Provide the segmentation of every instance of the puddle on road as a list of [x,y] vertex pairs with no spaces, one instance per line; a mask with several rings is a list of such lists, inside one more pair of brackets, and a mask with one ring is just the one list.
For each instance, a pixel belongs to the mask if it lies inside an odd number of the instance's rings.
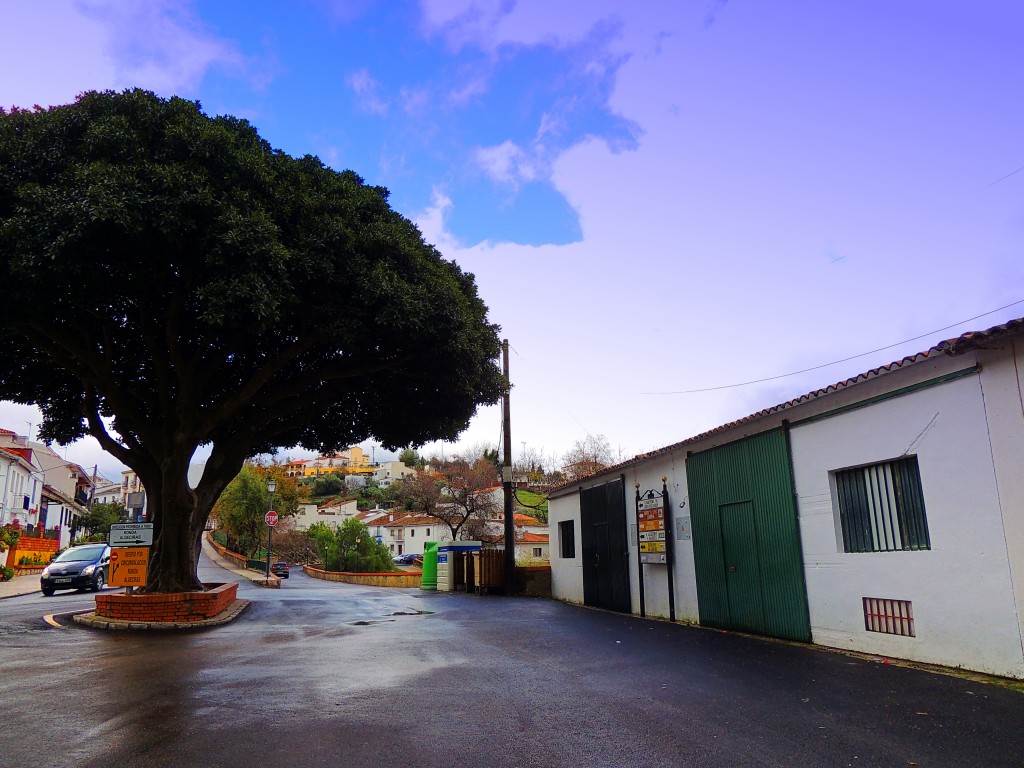
[[[422,610],[406,610],[393,612],[388,615],[394,617],[399,616],[409,616],[430,615],[435,612]],[[392,622],[396,620],[389,617],[385,619],[359,620],[349,623],[353,626],[369,626],[382,623]]]

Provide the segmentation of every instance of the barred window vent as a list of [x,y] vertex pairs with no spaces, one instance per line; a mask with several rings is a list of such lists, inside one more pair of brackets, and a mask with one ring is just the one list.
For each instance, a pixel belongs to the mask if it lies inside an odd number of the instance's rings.
[[910,637],[916,637],[912,605],[911,601],[865,597],[862,599],[866,631]]

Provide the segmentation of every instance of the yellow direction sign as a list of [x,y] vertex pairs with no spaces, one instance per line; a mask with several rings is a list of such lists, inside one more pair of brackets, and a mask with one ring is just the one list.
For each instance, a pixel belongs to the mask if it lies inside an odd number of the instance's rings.
[[147,581],[148,557],[149,551],[148,547],[135,547],[131,548],[116,548],[111,550],[110,561],[109,586],[142,587],[146,585]]

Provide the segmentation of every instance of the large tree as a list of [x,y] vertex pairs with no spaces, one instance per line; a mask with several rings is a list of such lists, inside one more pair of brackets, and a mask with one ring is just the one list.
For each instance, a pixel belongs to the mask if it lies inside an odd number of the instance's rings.
[[449,528],[452,540],[457,540],[461,532],[468,528],[479,534],[480,525],[485,521],[496,517],[501,511],[501,505],[496,501],[494,493],[500,486],[500,478],[494,465],[486,457],[481,456],[472,462],[460,457],[444,462],[433,463],[428,471],[419,472],[413,477],[404,478],[394,485],[397,498],[404,503],[407,509],[438,520]]
[[[74,104],[47,109],[0,111],[0,310],[0,399],[37,404],[43,412],[42,438],[67,443],[91,433],[107,451],[136,471],[146,487],[155,531],[147,591],[160,592],[202,589],[196,570],[203,526],[214,503],[248,457],[296,444],[325,454],[371,437],[390,448],[458,436],[480,404],[496,402],[506,385],[495,362],[500,350],[496,326],[490,324],[473,279],[423,241],[417,227],[389,208],[386,189],[366,185],[356,173],[332,171],[314,157],[293,158],[270,147],[245,120],[203,115],[198,103],[135,90],[84,94]],[[208,444],[211,453],[198,488],[190,489],[185,475],[196,448]]]

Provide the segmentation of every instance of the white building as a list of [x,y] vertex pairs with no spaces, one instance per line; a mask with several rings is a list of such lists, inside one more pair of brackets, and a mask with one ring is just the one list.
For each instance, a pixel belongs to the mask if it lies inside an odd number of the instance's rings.
[[378,486],[382,488],[386,488],[404,477],[411,477],[416,474],[416,470],[399,461],[390,461],[382,463],[375,468],[373,476]]
[[876,654],[1024,678],[1024,513],[1024,342],[1024,319],[981,332],[969,333],[924,352],[633,459],[551,493],[549,518],[554,532],[552,576],[554,596],[574,602]]
[[314,524],[320,522],[325,523],[330,528],[335,529],[345,521],[357,515],[357,500],[342,501],[334,499],[329,499],[319,503],[299,503],[297,513],[291,518],[297,530],[307,530]]
[[15,525],[22,527],[38,524],[39,512],[42,507],[43,471],[34,463],[31,450],[18,451],[15,447],[0,447],[0,525]]

